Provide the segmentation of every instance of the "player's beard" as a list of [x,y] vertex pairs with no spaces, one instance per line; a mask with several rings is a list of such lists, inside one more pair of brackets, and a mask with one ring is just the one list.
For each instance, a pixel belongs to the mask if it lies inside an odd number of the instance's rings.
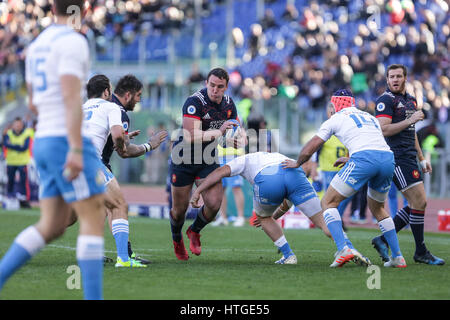
[[389,88],[392,93],[398,94],[403,93],[403,92],[405,88],[406,82],[406,80],[405,80],[401,83],[400,84],[396,90],[392,85],[393,84],[389,84]]

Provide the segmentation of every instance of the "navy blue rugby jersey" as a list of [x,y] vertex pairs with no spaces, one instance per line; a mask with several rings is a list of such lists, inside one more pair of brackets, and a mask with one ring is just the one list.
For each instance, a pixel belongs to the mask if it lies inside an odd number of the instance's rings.
[[[114,145],[111,134],[109,134],[109,135],[106,142],[102,152],[102,161],[109,170],[111,170],[110,163],[110,159],[114,150]],[[130,121],[130,120],[126,111],[123,106],[114,94],[112,96],[112,102],[116,104],[117,104],[119,108],[120,106],[122,125],[126,135],[129,131]]]
[[[413,113],[417,111],[417,102],[414,97],[407,93],[405,95],[392,93],[388,88],[377,100],[375,109],[377,118],[384,117],[392,119],[392,123],[398,123],[410,117]],[[417,151],[415,147],[415,125],[414,123],[397,134],[389,137],[385,137],[387,144],[389,145],[395,156],[417,156]]]
[[[236,107],[231,97],[227,95],[224,96],[220,104],[211,101],[207,94],[207,88],[203,88],[187,98],[182,108],[183,118],[186,117],[200,120],[202,124],[201,128],[203,131],[219,129],[225,121],[235,119],[233,120],[238,120],[238,116]],[[181,133],[178,140],[173,143],[173,148],[183,141],[183,136]],[[215,141],[202,143],[202,153],[206,147],[215,142]],[[175,150],[175,151],[179,156],[183,156],[183,150]],[[215,157],[215,147],[210,154]],[[194,152],[191,151],[191,159],[194,160]]]

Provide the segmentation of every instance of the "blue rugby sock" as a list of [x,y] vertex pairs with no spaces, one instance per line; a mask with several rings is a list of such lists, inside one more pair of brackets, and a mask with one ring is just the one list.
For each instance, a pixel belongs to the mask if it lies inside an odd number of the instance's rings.
[[343,232],[346,244],[350,249],[354,249],[354,247],[352,243],[348,237],[346,233],[347,232]]
[[323,214],[325,222],[328,228],[337,247],[338,251],[343,249],[346,246],[346,242],[342,225],[342,221],[337,208],[330,208],[325,210]]
[[294,254],[289,245],[284,235],[274,242],[274,243],[280,250],[285,258],[286,258]]
[[125,262],[129,260],[128,249],[129,227],[128,221],[124,219],[116,219],[112,221],[112,233],[115,239],[117,251],[117,256],[121,258],[121,260]]
[[21,232],[16,238],[0,262],[0,289],[1,289],[10,276],[13,274],[45,246],[45,241],[34,226],[30,226]]
[[388,217],[378,222],[379,227],[391,250],[392,257],[394,258],[402,255],[400,248],[396,231],[394,223],[392,218]]
[[103,264],[104,242],[103,237],[90,235],[79,235],[77,241],[77,260],[81,271],[83,291],[85,300],[103,300]]

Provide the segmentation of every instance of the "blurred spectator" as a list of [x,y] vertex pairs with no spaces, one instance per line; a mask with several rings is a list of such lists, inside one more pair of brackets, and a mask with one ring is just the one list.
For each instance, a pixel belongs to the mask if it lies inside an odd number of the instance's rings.
[[[19,117],[13,120],[11,129],[7,130],[7,131],[3,138],[3,145],[6,150],[6,165],[8,179],[7,188],[7,197],[11,199],[18,199],[21,207],[30,208],[29,199],[30,201],[30,191],[28,177],[27,167],[31,160],[31,153],[30,149],[31,141],[34,135],[33,129],[25,127],[24,121]],[[17,193],[15,191],[16,171],[20,177]]]
[[[164,184],[167,177],[168,167],[167,161],[169,154],[169,142],[170,137],[167,137],[166,141],[162,142],[160,146],[155,150],[148,152],[145,157],[145,172],[142,177],[142,181],[146,183],[155,184]],[[166,129],[164,123],[159,123],[157,129],[150,127],[148,129],[148,135],[150,136],[155,133]]]

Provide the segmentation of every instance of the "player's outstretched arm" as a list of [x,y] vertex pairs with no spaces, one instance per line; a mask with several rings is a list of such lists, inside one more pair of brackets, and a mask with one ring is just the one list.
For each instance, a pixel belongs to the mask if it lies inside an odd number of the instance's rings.
[[168,134],[166,130],[163,130],[151,136],[148,142],[140,145],[132,144],[130,141],[129,137],[125,136],[125,151],[118,150],[116,146],[116,150],[121,158],[133,158],[138,157],[146,153],[159,147],[160,144],[167,138]]
[[297,168],[299,167],[309,160],[314,153],[326,142],[316,135],[303,147],[303,148],[300,153],[298,158],[297,161],[290,160],[286,160],[282,162],[282,167],[286,169],[287,168]]
[[204,180],[196,189],[191,197],[190,203],[192,207],[196,208],[200,207],[198,203],[200,196],[202,192],[208,189],[220,181],[225,177],[229,177],[231,174],[231,170],[229,166],[227,165],[223,165],[223,166],[216,169],[207,176]]
[[168,132],[165,130],[164,130],[157,132],[158,133],[152,135],[149,139],[148,144],[150,144],[152,150],[153,150],[159,147],[162,142],[164,142],[168,135]]
[[122,126],[120,125],[115,125],[110,128],[111,133],[111,136],[114,143],[114,146],[119,155],[121,154],[125,154],[126,152],[125,137],[125,133]]

